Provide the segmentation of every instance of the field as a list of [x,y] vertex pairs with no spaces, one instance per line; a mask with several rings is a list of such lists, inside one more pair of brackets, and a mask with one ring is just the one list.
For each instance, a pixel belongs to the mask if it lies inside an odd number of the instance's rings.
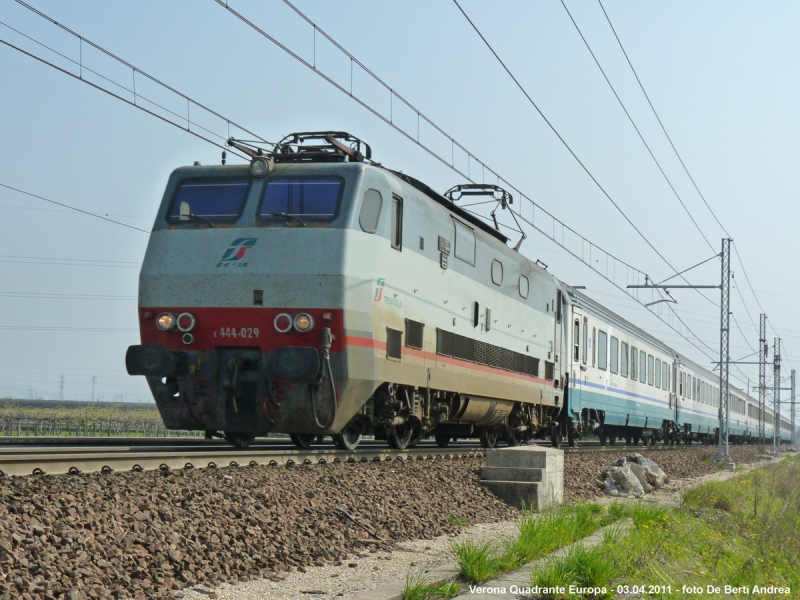
[[95,407],[91,406],[70,407],[62,406],[38,407],[20,406],[8,401],[0,401],[0,436],[67,436],[90,437],[94,436],[117,437],[159,437],[202,436],[202,432],[172,431],[165,429],[157,409],[127,408],[123,405]]

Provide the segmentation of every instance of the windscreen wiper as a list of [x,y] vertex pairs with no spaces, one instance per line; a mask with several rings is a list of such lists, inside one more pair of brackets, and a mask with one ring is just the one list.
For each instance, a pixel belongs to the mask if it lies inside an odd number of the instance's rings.
[[189,214],[187,215],[181,215],[181,219],[184,219],[184,217],[188,219],[193,219],[198,220],[207,224],[210,228],[214,228],[214,226],[212,222],[205,218],[194,214]]
[[293,215],[282,212],[275,213],[266,213],[270,216],[280,217],[288,219],[292,219],[300,223],[303,227],[307,226],[305,222],[299,218]]

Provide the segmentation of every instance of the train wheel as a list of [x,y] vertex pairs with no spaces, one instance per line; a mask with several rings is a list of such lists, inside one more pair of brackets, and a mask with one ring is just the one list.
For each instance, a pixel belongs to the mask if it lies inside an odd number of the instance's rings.
[[615,445],[617,440],[616,435],[613,434],[609,436],[609,444],[613,446],[614,445]]
[[626,446],[628,446],[632,445],[632,437],[630,436],[626,436],[625,439]]
[[394,449],[403,450],[410,446],[414,437],[414,427],[409,423],[407,422],[402,425],[392,425],[389,430],[387,437],[387,441],[389,446]]
[[515,431],[509,431],[507,438],[507,444],[509,447],[513,447],[517,446],[521,444],[521,435],[514,432]]
[[[633,439],[633,444],[634,446],[638,446],[640,442],[641,438],[638,436],[633,436],[632,441]],[[645,444],[646,446],[646,443]]]
[[449,446],[451,439],[449,435],[438,434],[434,436],[437,446],[442,447],[440,448],[445,448]]
[[309,449],[317,436],[313,434],[290,434],[290,439],[298,448],[306,450]]
[[493,448],[497,445],[498,433],[496,430],[492,430],[482,429],[480,435],[480,441],[481,445],[485,448]]
[[333,436],[334,443],[340,450],[352,451],[357,448],[361,440],[361,433],[357,429],[345,427],[340,433]]
[[606,445],[608,440],[608,436],[603,433],[599,433],[598,436],[599,440],[599,444],[602,446]]
[[252,433],[226,432],[224,434],[225,439],[240,449],[247,449],[253,441],[255,437]]

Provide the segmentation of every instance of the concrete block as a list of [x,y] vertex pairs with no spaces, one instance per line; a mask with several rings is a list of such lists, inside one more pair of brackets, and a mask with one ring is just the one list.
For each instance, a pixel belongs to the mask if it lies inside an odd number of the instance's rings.
[[563,487],[555,487],[546,482],[495,481],[481,480],[480,484],[486,487],[501,500],[519,509],[527,508],[539,511],[563,503]]
[[542,469],[563,471],[563,451],[559,449],[534,446],[518,446],[518,447],[487,449],[486,454],[486,466],[495,467],[538,468]]
[[543,481],[543,477],[544,469],[534,468],[496,467],[488,467],[482,467],[480,475],[481,479],[499,481],[541,482]]

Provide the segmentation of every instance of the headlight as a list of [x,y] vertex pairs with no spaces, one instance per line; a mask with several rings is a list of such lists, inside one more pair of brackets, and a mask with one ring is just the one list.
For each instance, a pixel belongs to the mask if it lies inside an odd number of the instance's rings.
[[314,321],[310,314],[304,313],[300,313],[294,317],[294,328],[301,332],[306,332],[312,330],[314,325]]
[[159,329],[163,331],[170,331],[175,328],[176,320],[173,314],[169,313],[163,313],[158,316],[156,323]]
[[185,312],[180,314],[177,318],[176,324],[178,329],[182,332],[189,332],[195,327],[196,321],[195,317],[191,313]]
[[261,157],[257,157],[251,161],[250,170],[251,174],[255,177],[263,177],[268,174],[271,169],[271,163],[265,158]]
[[281,333],[286,333],[291,329],[292,325],[292,318],[289,314],[285,313],[280,313],[275,317],[274,321],[274,325],[276,330]]

